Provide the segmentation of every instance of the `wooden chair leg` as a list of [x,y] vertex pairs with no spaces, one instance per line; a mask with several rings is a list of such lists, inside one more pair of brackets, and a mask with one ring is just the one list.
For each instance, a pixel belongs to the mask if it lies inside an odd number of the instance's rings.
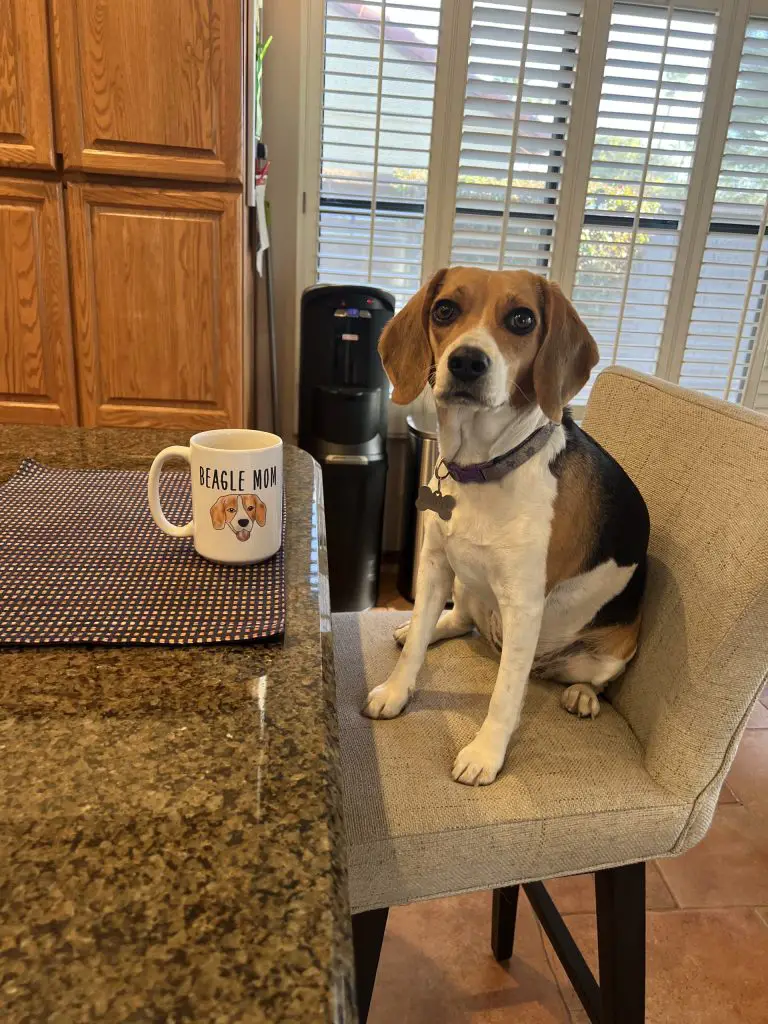
[[497,962],[502,962],[510,959],[513,952],[516,918],[519,892],[519,886],[513,886],[494,889],[492,895],[492,926],[491,943],[493,955]]
[[352,915],[352,927],[358,1011],[360,1024],[366,1024],[374,987],[379,960],[384,937],[388,913],[388,908],[380,908]]
[[645,1024],[645,863],[634,864],[595,872],[600,994],[602,1005],[602,1024]]

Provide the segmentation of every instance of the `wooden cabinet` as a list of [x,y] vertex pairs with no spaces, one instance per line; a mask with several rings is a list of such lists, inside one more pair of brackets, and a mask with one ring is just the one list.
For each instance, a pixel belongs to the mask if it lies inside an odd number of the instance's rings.
[[46,0],[0,0],[0,166],[19,168],[54,168],[54,157],[49,57],[46,11]]
[[202,429],[242,424],[242,197],[234,192],[180,191],[74,183],[67,188],[70,252],[81,419],[84,425],[176,426]]
[[56,183],[0,178],[0,422],[47,424],[75,424],[77,415],[61,186]]
[[245,413],[243,367],[246,360],[243,325],[249,307],[243,275],[244,202],[243,185],[245,0],[0,0],[0,422],[202,428],[242,425]]
[[60,122],[65,168],[140,176],[240,182],[242,178],[242,0],[51,0]]

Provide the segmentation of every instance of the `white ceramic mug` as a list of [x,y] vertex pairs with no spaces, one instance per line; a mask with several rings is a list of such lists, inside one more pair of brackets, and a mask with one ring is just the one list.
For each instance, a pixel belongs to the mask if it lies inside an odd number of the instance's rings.
[[[249,563],[262,561],[274,555],[281,547],[283,502],[283,447],[281,438],[272,433],[245,429],[217,429],[196,434],[191,438],[189,447],[173,446],[165,449],[156,456],[149,471],[148,486],[149,506],[155,523],[164,532],[176,537],[194,537],[195,550],[206,559],[224,563]],[[167,520],[161,509],[159,487],[162,465],[171,457],[181,457],[189,462],[191,470],[193,519],[183,526],[174,525]]]

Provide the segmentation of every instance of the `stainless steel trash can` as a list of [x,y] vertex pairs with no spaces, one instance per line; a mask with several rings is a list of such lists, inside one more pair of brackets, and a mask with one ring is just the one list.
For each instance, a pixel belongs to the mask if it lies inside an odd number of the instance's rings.
[[407,599],[413,602],[424,530],[424,513],[416,510],[415,505],[419,487],[430,482],[438,456],[437,433],[427,426],[418,425],[410,415],[407,419],[408,445],[403,533],[398,575],[398,590]]

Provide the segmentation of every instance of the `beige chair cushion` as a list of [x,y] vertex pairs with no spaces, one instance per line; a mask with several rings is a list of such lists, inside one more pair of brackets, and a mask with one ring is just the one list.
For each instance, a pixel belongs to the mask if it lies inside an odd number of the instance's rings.
[[399,653],[391,631],[408,617],[402,613],[372,612],[362,615],[346,614],[333,616],[345,820],[349,857],[352,912],[476,889],[481,889],[648,858],[673,849],[691,809],[656,783],[643,768],[643,750],[624,720],[606,703],[596,721],[575,719],[559,706],[560,685],[532,681],[527,692],[522,723],[497,781],[489,787],[471,788],[455,783],[450,774],[454,756],[475,734],[486,712],[498,665],[496,656],[480,637],[454,639],[430,648],[414,700],[397,720],[373,722],[360,714],[366,691],[386,679]]

